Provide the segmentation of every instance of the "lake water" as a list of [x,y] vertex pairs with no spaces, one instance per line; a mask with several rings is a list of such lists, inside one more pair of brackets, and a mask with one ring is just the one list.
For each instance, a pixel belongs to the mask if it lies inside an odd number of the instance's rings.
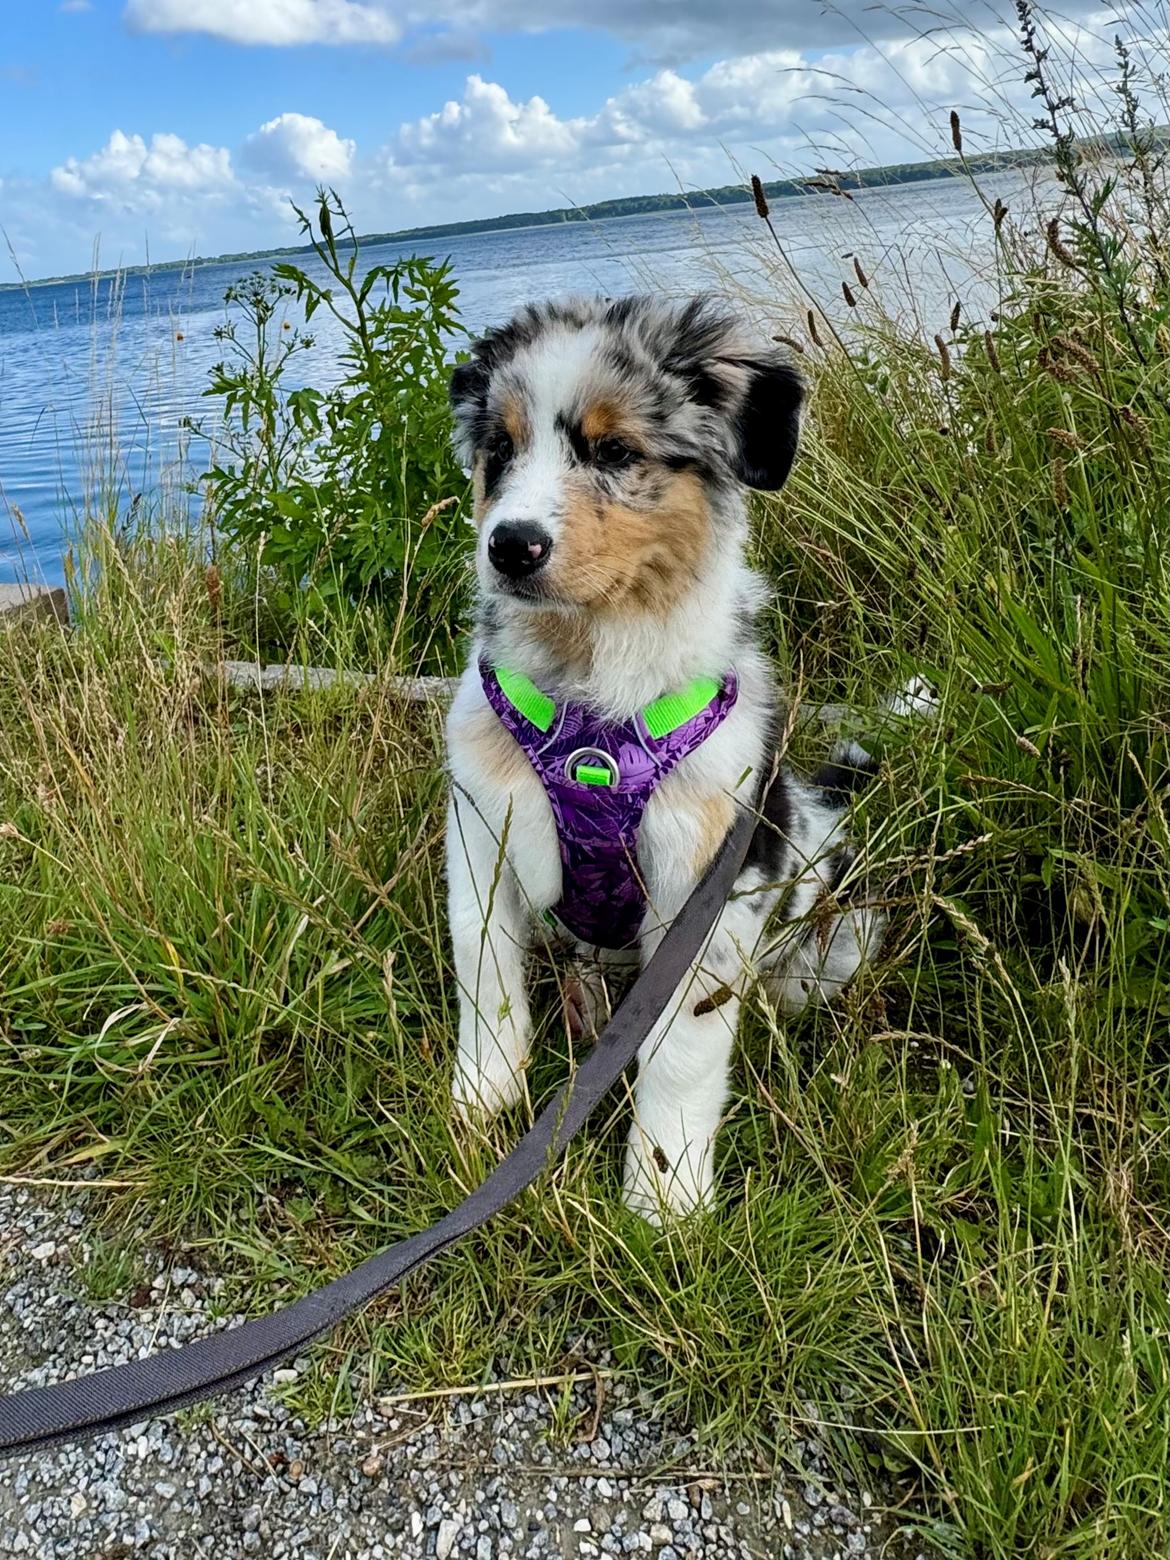
[[[186,426],[192,416],[209,426],[216,408],[202,397],[210,367],[224,355],[214,333],[225,317],[224,291],[252,267],[238,262],[0,292],[0,582],[27,577],[60,582],[66,534],[101,494],[113,492],[121,510],[163,486],[176,493],[191,485],[208,465],[209,443]],[[859,191],[849,200],[823,195],[777,200],[772,209],[783,257],[750,205],[471,235],[411,246],[425,253],[451,256],[460,283],[463,318],[474,330],[498,321],[529,299],[574,292],[716,293],[733,299],[770,331],[800,334],[811,294],[836,316],[847,314],[840,281],[854,281],[852,257],[856,253],[877,292],[901,312],[914,311],[927,340],[945,325],[954,298],[964,297],[968,311],[994,306],[990,283],[977,266],[991,254],[990,221],[975,191],[956,179]],[[299,363],[303,380],[325,387],[335,379],[337,337],[313,320],[318,346]],[[1023,192],[1026,176],[1014,172],[983,181],[984,194],[1009,203]],[[370,265],[410,250],[380,244],[362,252]]]

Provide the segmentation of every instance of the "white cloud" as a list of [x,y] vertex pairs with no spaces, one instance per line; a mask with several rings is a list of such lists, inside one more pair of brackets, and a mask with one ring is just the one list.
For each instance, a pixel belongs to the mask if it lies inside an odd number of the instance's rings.
[[513,101],[503,86],[473,74],[467,78],[463,100],[448,102],[438,111],[401,126],[394,141],[393,161],[402,165],[429,164],[445,171],[473,171],[485,168],[534,168],[563,158],[576,150],[576,133],[573,124],[558,119],[544,99],[536,95],[525,102]]
[[235,183],[229,151],[206,144],[190,146],[176,134],[155,133],[148,144],[139,134],[127,135],[119,129],[113,131],[104,147],[83,160],[72,157],[50,172],[50,183],[57,192],[72,199],[114,200],[146,210],[170,194],[223,190]]
[[[433,57],[449,46],[449,57],[467,57],[477,38],[506,32],[537,33],[569,28],[602,32],[629,42],[638,60],[672,64],[726,53],[730,45],[740,55],[779,49],[817,49],[899,37],[909,32],[1011,24],[1015,13],[1008,0],[986,0],[976,19],[967,11],[941,9],[913,0],[906,6],[875,6],[868,0],[839,0],[824,6],[809,0],[783,5],[774,0],[615,0],[527,0],[126,0],[124,17],[135,30],[162,33],[206,33],[237,44],[390,44],[405,36]],[[1100,0],[1065,0],[1065,13],[1083,15]]]
[[589,140],[604,142],[641,142],[660,134],[686,134],[700,131],[708,125],[708,117],[701,103],[695,84],[671,70],[662,70],[649,80],[629,87],[608,101],[592,120],[584,122],[584,133]]
[[951,104],[975,71],[987,71],[990,51],[972,37],[962,55],[941,52],[936,42],[922,40],[821,56],[813,66],[797,50],[777,50],[718,62],[692,80],[668,68],[613,95],[594,114],[561,119],[542,97],[513,101],[502,84],[469,75],[462,99],[400,127],[385,151],[389,176],[407,178],[418,168],[442,169],[444,175],[502,175],[554,167],[565,177],[595,165],[599,154],[619,159],[658,157],[657,188],[677,154],[699,146],[721,159],[724,183],[732,177],[724,147],[748,154],[784,138],[792,148],[798,144],[797,128],[813,132],[835,127],[840,118],[840,91],[868,95],[868,119],[859,111],[853,149],[866,161],[880,160],[885,150],[865,147],[866,134],[880,138],[881,117],[911,106],[917,94]]
[[356,149],[356,142],[341,137],[318,118],[294,112],[285,112],[266,122],[246,139],[241,150],[241,160],[256,171],[280,181],[301,184],[307,181],[335,184],[343,182],[350,175]]
[[159,33],[206,33],[240,45],[369,44],[393,44],[403,31],[386,7],[357,0],[128,0],[123,15],[128,26],[135,31]]
[[[384,146],[359,147],[317,118],[290,110],[265,121],[235,149],[203,143],[191,146],[174,134],[115,131],[98,151],[68,158],[39,183],[7,184],[4,217],[27,275],[78,268],[99,229],[107,256],[141,260],[144,230],[157,257],[278,246],[296,233],[287,197],[304,203],[320,181],[341,187],[359,230],[373,231],[673,189],[733,182],[739,167],[771,178],[827,164],[843,167],[950,154],[948,111],[960,109],[968,150],[1036,141],[1028,86],[1022,80],[1011,31],[995,35],[970,31],[808,54],[789,46],[724,58],[695,73],[665,67],[645,73],[585,113],[564,114],[545,96],[513,96],[504,82],[471,73],[458,97],[397,127]],[[1071,28],[1060,53],[1075,62],[1077,95],[1106,92],[1109,39]]]

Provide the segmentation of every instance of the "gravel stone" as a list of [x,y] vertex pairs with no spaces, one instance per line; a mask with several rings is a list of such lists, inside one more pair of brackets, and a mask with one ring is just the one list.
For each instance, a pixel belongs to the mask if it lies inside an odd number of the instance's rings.
[[440,1521],[436,1542],[435,1553],[438,1560],[447,1560],[453,1551],[460,1525],[456,1519],[447,1518]]
[[[364,1399],[349,1417],[309,1428],[288,1403],[314,1361],[305,1355],[276,1373],[195,1411],[0,1463],[0,1556],[36,1560],[328,1560],[595,1560],[599,1556],[651,1556],[653,1560],[927,1560],[919,1544],[881,1515],[881,1494],[839,1487],[819,1442],[786,1438],[776,1472],[761,1480],[758,1462],[732,1450],[715,1467],[702,1446],[665,1416],[649,1391],[617,1375],[607,1379],[601,1420],[590,1381],[572,1388],[575,1421],[594,1427],[589,1443],[565,1443],[552,1419],[553,1394],[530,1392],[448,1399],[438,1422]],[[242,1321],[223,1312],[224,1278],[195,1268],[189,1250],[167,1260],[130,1227],[119,1232],[141,1256],[132,1292],[98,1303],[79,1286],[102,1210],[100,1191],[74,1191],[59,1200],[42,1189],[0,1184],[0,1390],[50,1383],[80,1369],[104,1369]],[[612,1370],[613,1358],[593,1339],[573,1340],[574,1356],[600,1370]],[[804,1404],[808,1420],[826,1420],[835,1405]]]

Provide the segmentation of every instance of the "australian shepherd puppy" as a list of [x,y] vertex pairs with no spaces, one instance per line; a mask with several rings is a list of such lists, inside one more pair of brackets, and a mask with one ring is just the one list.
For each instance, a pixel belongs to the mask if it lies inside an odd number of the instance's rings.
[[[878,947],[882,916],[849,894],[851,852],[841,828],[853,779],[871,763],[859,748],[844,752],[809,783],[774,767],[778,692],[754,625],[766,588],[745,560],[748,523],[745,489],[779,490],[797,454],[803,387],[794,368],[715,306],[638,298],[534,304],[479,340],[451,380],[458,446],[473,475],[479,603],[472,650],[447,723],[451,788],[447,850],[450,916],[461,1008],[453,1102],[462,1115],[491,1114],[519,1099],[532,1036],[525,953],[554,908],[562,925],[587,927],[580,952],[627,940],[631,895],[641,893],[633,956],[648,957],[719,847],[740,804],[762,815],[744,872],[693,971],[641,1050],[625,1169],[626,1201],[652,1219],[692,1209],[708,1197],[740,1000],[752,974],[762,974],[784,1010],[833,997]],[[570,866],[564,836],[578,775],[582,807],[606,806],[622,787],[630,744],[660,753],[670,750],[638,818],[624,884],[614,887]],[[591,742],[566,759],[553,741],[565,720],[584,724]],[[657,742],[649,735],[707,698],[699,722]],[[614,730],[627,745],[620,761],[596,735]],[[605,812],[586,818],[586,834],[606,829]],[[619,806],[614,828],[630,824]]]

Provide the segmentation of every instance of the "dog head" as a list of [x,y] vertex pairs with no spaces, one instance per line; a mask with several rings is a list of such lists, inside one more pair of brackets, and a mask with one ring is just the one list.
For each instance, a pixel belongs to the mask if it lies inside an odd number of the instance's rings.
[[640,611],[668,611],[700,577],[723,528],[735,532],[724,545],[738,547],[742,536],[728,520],[729,498],[743,486],[774,491],[784,484],[797,449],[802,391],[799,375],[788,363],[752,342],[735,319],[699,299],[677,305],[649,297],[607,302],[600,299],[533,305],[475,343],[469,360],[454,369],[451,385],[458,449],[473,473],[479,580],[486,593],[537,609],[619,615]]

